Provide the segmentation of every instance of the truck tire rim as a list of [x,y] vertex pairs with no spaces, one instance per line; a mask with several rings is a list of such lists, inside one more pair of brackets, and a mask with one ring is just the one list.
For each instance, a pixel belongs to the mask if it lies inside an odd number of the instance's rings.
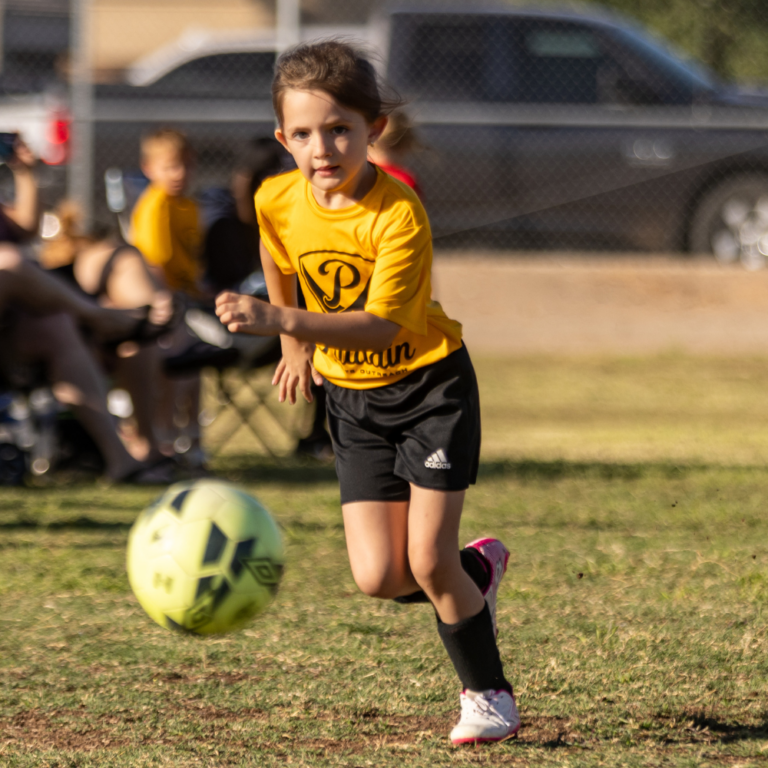
[[728,200],[722,206],[720,218],[712,233],[710,240],[713,254],[720,263],[729,264],[740,260],[747,269],[754,270],[765,268],[768,255],[768,196],[762,196],[754,202],[735,197]]

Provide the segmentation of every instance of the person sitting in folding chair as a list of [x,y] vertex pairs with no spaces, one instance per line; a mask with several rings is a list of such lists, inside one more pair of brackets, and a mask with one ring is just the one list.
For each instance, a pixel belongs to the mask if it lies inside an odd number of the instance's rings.
[[[43,243],[40,253],[40,263],[54,274],[64,278],[84,294],[105,306],[127,309],[148,308],[148,317],[157,324],[167,324],[172,330],[180,322],[181,306],[175,302],[171,292],[158,286],[139,250],[110,234],[101,237],[83,232],[81,211],[75,202],[65,200],[57,207],[55,214],[59,221],[59,233]],[[163,351],[155,344],[139,345],[127,342],[121,345],[103,362],[114,375],[119,385],[130,394],[136,428],[131,445],[136,456],[146,459],[159,457],[161,453],[155,431],[156,395],[161,385]]]
[[95,442],[105,462],[105,476],[109,481],[166,484],[174,480],[173,468],[164,461],[139,461],[130,455],[119,438],[112,417],[107,408],[105,383],[99,367],[79,332],[78,325],[85,327],[100,341],[115,344],[128,340],[150,339],[167,329],[163,326],[154,326],[145,320],[138,320],[127,311],[100,307],[58,279],[26,260],[12,244],[4,243],[0,245],[0,332],[4,341],[0,348],[0,374],[6,377],[15,366],[42,363],[58,401],[70,406],[76,417]]

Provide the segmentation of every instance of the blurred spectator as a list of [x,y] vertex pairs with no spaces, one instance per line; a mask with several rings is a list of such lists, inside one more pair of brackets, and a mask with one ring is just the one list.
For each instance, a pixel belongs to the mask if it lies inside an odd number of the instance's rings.
[[107,478],[113,481],[165,484],[172,481],[172,467],[165,462],[140,462],[129,454],[117,434],[113,420],[107,409],[107,393],[100,370],[78,331],[77,324],[82,323],[100,340],[114,343],[145,334],[147,325],[123,310],[103,308],[23,258],[14,245],[0,245],[0,332],[4,340],[0,348],[0,373],[7,373],[16,365],[43,364],[57,400],[71,407],[76,417],[97,445],[105,461]]
[[254,195],[264,179],[285,171],[287,154],[280,144],[273,138],[257,138],[250,142],[245,153],[240,157],[231,177],[230,189],[216,188],[205,190],[200,198],[200,208],[206,232],[202,258],[205,282],[217,293],[226,289],[236,288],[248,275],[260,269],[258,228],[254,205]]
[[[148,320],[157,325],[170,324],[173,314],[173,297],[169,290],[160,288],[139,251],[113,237],[97,237],[82,234],[80,210],[75,203],[66,201],[56,211],[61,226],[58,235],[43,245],[40,262],[48,269],[68,280],[86,295],[106,306],[127,309],[148,308]],[[139,459],[156,459],[160,453],[154,425],[157,414],[156,395],[161,386],[162,351],[155,345],[141,345],[128,341],[117,348],[114,369],[118,384],[130,393],[137,433],[132,443],[133,452]]]
[[21,243],[35,236],[38,232],[39,220],[38,186],[35,175],[36,158],[19,136],[14,142],[12,154],[4,161],[12,172],[14,183],[14,199],[12,203],[0,206],[0,242]]
[[[141,143],[141,168],[150,183],[136,204],[131,217],[131,241],[142,254],[159,285],[194,299],[203,298],[199,254],[202,240],[197,205],[185,194],[190,178],[192,152],[184,133],[165,127],[145,136]],[[205,460],[200,444],[199,416],[200,406],[200,375],[195,373],[175,379],[163,378],[159,399],[156,425],[160,449],[165,455],[182,454],[191,467],[203,467]],[[185,330],[180,328],[171,352],[182,353],[190,342]]]
[[368,154],[369,160],[390,175],[408,185],[421,197],[422,193],[415,175],[407,169],[406,162],[409,155],[422,146],[408,116],[403,111],[395,111],[389,115],[387,126],[379,139],[369,147]]
[[192,152],[184,134],[172,129],[161,129],[144,137],[141,144],[141,169],[151,183],[138,200],[131,217],[131,241],[143,255],[159,283],[165,287],[197,297],[201,295],[199,253],[202,239],[197,207],[194,201],[184,195],[190,179]]

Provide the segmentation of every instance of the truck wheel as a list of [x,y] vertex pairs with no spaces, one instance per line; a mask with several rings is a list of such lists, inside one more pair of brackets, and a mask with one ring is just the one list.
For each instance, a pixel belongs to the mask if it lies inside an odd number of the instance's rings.
[[759,269],[765,266],[768,255],[768,175],[755,173],[735,176],[718,185],[704,196],[694,214],[689,231],[689,249],[692,253],[713,254],[720,263],[727,264],[740,260],[747,269]]

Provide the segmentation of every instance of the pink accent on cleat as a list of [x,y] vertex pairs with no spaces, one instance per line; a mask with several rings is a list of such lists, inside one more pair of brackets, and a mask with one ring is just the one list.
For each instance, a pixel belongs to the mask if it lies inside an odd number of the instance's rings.
[[491,578],[488,586],[483,594],[491,614],[494,630],[498,637],[498,631],[496,620],[496,610],[497,596],[499,585],[506,571],[509,557],[509,552],[501,541],[493,538],[482,538],[467,544],[465,548],[475,549],[483,557],[490,567]]

